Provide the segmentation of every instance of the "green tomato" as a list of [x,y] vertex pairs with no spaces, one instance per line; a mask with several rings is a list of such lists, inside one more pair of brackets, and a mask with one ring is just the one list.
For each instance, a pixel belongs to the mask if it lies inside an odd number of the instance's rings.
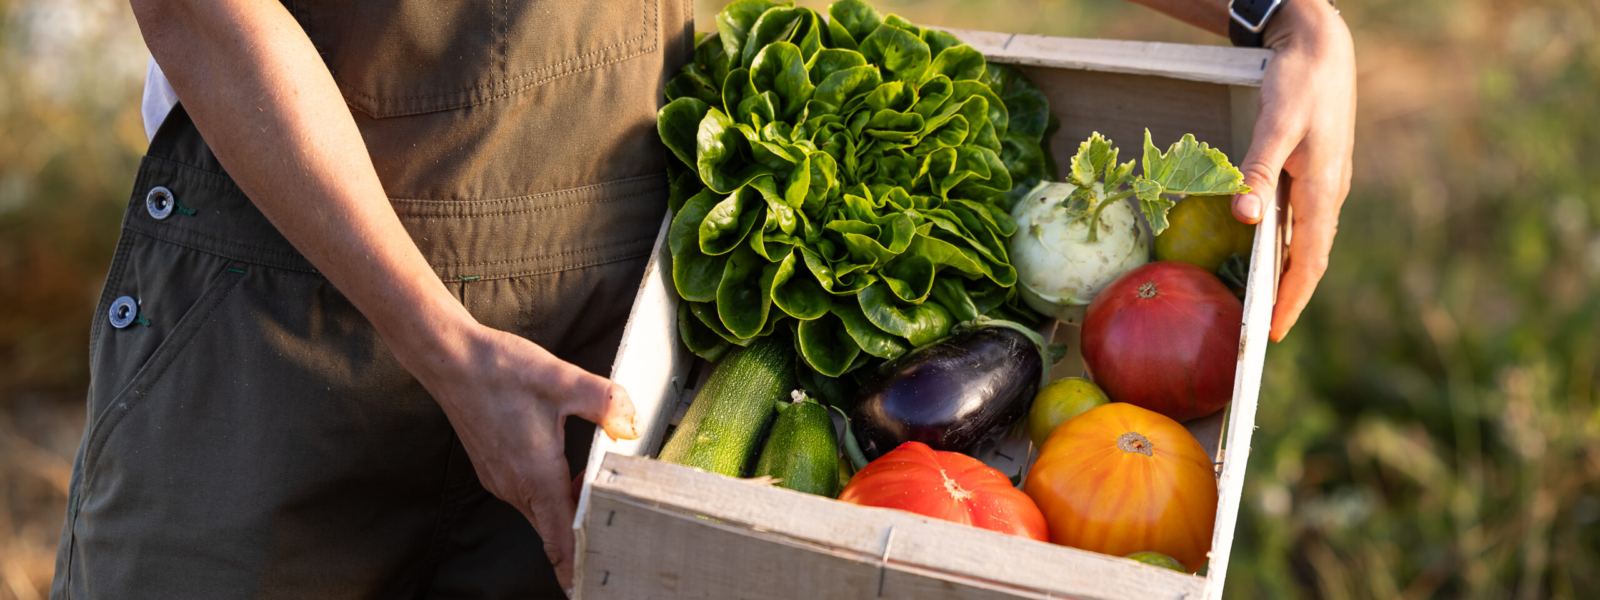
[[1065,378],[1050,383],[1037,394],[1029,411],[1026,423],[1028,434],[1036,447],[1042,447],[1055,428],[1066,421],[1093,408],[1109,403],[1109,398],[1096,384],[1084,378]]
[[1167,555],[1155,552],[1146,551],[1129,554],[1125,558],[1132,559],[1147,564],[1180,572],[1188,572],[1178,561]]
[[1155,243],[1155,260],[1160,261],[1173,260],[1187,262],[1216,274],[1229,255],[1237,254],[1249,259],[1255,231],[1254,226],[1241,223],[1233,216],[1231,208],[1232,196],[1191,196],[1177,202],[1168,215],[1170,227],[1157,237]]

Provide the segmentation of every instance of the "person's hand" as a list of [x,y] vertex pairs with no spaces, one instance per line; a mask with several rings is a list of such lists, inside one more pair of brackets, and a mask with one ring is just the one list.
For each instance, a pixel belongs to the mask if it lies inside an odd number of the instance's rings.
[[408,365],[443,408],[459,436],[485,489],[519,509],[538,531],[563,589],[572,588],[575,543],[572,528],[574,513],[573,485],[564,455],[563,422],[572,415],[600,425],[614,439],[638,438],[633,405],[622,386],[557,358],[543,348],[518,336],[473,323],[463,326],[455,342],[420,364]]
[[1293,227],[1286,268],[1281,277],[1270,336],[1273,341],[1281,341],[1300,316],[1327,267],[1341,207],[1348,193],[1352,172],[1355,108],[1355,61],[1351,36],[1344,22],[1324,0],[1290,0],[1283,5],[1267,30],[1266,46],[1278,51],[1264,77],[1251,148],[1240,166],[1251,192],[1234,197],[1233,208],[1236,218],[1251,225],[1259,221],[1266,203],[1277,199],[1280,172],[1286,172]]

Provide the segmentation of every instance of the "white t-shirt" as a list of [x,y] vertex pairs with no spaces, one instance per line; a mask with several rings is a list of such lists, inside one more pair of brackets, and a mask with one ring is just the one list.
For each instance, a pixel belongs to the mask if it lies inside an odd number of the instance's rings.
[[167,115],[178,102],[177,96],[170,83],[152,56],[148,62],[146,78],[141,105],[142,118],[148,141],[152,140]]

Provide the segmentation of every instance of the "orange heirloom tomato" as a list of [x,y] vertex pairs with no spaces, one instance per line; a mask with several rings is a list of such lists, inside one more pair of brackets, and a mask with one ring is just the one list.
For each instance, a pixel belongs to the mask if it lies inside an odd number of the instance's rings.
[[1119,556],[1142,551],[1160,552],[1176,559],[1190,572],[1195,572],[1205,563],[1214,525],[1218,496],[1211,459],[1196,439],[1179,423],[1158,413],[1127,403],[1116,402],[1091,409],[1057,427],[1043,446],[1026,479],[1024,489],[1044,513],[1053,543]]

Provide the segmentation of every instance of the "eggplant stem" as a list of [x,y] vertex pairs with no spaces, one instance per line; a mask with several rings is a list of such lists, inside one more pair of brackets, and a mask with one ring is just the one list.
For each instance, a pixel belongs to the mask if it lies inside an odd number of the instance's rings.
[[851,425],[851,420],[845,412],[836,406],[828,406],[832,410],[839,413],[844,420],[845,431],[843,437],[843,448],[847,457],[857,471],[865,468],[870,461],[865,457],[854,436]]

